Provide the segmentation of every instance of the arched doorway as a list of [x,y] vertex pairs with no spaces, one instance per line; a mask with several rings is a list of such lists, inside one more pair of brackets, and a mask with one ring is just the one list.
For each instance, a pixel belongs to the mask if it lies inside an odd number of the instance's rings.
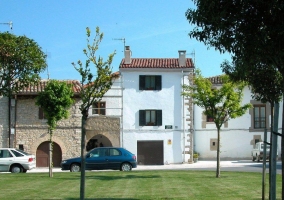
[[99,134],[91,138],[88,142],[86,147],[86,151],[88,151],[94,148],[99,147],[112,147],[112,144],[108,138],[101,134]]
[[[46,141],[42,143],[38,146],[36,153],[36,167],[48,167],[49,165],[49,141]],[[53,142],[53,167],[60,167],[60,165],[62,158],[62,152],[60,147],[57,143]]]

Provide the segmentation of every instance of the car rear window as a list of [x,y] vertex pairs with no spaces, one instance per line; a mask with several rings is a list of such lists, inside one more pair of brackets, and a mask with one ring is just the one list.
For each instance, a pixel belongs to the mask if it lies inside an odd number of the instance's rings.
[[15,151],[16,150],[11,150],[12,153],[17,157],[23,157],[24,155],[19,152]]

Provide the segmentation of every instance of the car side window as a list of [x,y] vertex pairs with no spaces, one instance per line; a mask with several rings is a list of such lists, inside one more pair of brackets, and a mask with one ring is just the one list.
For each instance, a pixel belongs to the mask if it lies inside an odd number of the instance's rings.
[[110,149],[110,156],[120,156],[121,154],[121,152],[119,150],[115,149]]
[[17,157],[23,157],[24,155],[14,150],[11,150],[13,154]]
[[0,150],[0,158],[6,158],[13,157],[11,153],[7,150]]

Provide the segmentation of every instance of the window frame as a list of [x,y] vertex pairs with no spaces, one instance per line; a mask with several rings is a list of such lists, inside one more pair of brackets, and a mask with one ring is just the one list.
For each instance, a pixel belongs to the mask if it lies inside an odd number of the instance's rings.
[[[105,117],[106,113],[106,102],[104,101],[101,101],[93,103],[92,108],[92,115],[104,115]],[[104,107],[101,107],[101,104],[104,104]],[[95,104],[99,105],[96,107],[94,107]],[[97,111],[97,113],[94,112]]]
[[[264,104],[256,104],[254,105],[253,106],[253,128],[256,129],[263,129],[267,128],[266,115],[267,115],[266,112],[266,105]],[[256,109],[258,109],[258,120],[256,120]],[[262,109],[261,111],[262,107],[264,110],[263,109],[264,113],[264,116],[262,116]],[[259,124],[259,126],[256,126],[256,124]],[[263,125],[264,123],[264,127]]]
[[[162,126],[162,110],[146,109],[148,110],[139,110],[139,126]],[[152,113],[155,113],[155,119],[153,120],[151,120],[152,116]],[[150,113],[150,121],[148,120],[147,119],[147,113]]]
[[[162,76],[160,75],[139,75],[139,90],[161,90],[162,86]],[[149,84],[151,85],[148,85]]]

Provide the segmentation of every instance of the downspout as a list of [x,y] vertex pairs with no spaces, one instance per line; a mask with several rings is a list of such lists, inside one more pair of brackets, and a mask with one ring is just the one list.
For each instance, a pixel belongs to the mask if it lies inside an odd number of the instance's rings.
[[[185,98],[183,95],[182,102],[182,119],[183,135],[183,163],[187,162],[185,160],[185,152],[186,154],[185,147],[185,113],[184,106],[185,108],[184,103],[185,103],[184,98]],[[182,87],[184,84],[184,73],[182,69]],[[181,92],[184,92],[184,89],[182,89],[183,91]]]
[[123,138],[124,134],[122,133],[124,132],[123,127],[123,97],[124,89],[123,80],[123,76],[121,73],[121,147],[124,147],[123,140],[124,136]]
[[15,95],[15,102],[14,117],[14,147],[17,148],[16,146],[17,142],[16,132],[17,128],[16,130],[17,124],[17,95]]
[[8,101],[8,137],[9,135],[8,140],[8,144],[9,142],[8,146],[10,149],[11,145],[11,97],[9,94]]

